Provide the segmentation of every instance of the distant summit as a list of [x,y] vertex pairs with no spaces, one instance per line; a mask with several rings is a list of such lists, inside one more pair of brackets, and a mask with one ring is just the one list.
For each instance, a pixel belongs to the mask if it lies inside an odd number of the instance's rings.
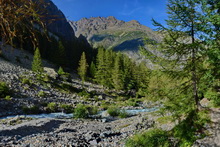
[[161,37],[155,32],[148,27],[140,24],[137,20],[132,20],[127,22],[120,20],[116,19],[113,15],[108,17],[100,17],[82,18],[81,20],[77,21],[69,21],[69,22],[73,29],[77,37],[81,35],[85,36],[90,44],[94,47],[103,46],[108,49],[112,48],[116,51],[120,51],[124,52],[128,54],[133,58],[138,59],[140,58],[140,54],[138,53],[139,47],[140,46],[144,45],[143,40],[144,36],[152,39],[156,41],[160,41]]

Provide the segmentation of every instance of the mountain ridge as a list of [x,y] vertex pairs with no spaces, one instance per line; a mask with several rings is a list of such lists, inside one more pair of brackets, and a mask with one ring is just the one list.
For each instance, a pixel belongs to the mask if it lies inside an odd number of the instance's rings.
[[[94,46],[95,47],[99,46],[100,44],[107,48],[115,47],[113,46],[108,46],[113,43],[114,44],[116,45],[123,42],[129,40],[127,39],[119,39],[126,37],[127,34],[136,32],[138,33],[137,35],[136,33],[134,37],[128,37],[132,39],[144,38],[144,36],[147,36],[154,40],[160,41],[160,37],[152,30],[148,27],[141,24],[137,21],[133,20],[126,22],[125,21],[116,19],[114,16],[110,16],[106,17],[99,17],[83,18],[78,21],[69,21],[69,22],[72,27],[74,31],[76,36],[80,36],[80,34],[86,37],[90,44]],[[100,42],[104,42],[105,43],[100,43]],[[115,44],[115,42],[119,42],[117,43]]]
[[140,54],[139,49],[140,46],[144,46],[145,44],[144,38],[146,37],[153,40],[159,43],[162,39],[161,35],[154,31],[148,27],[141,24],[137,21],[133,20],[126,22],[125,21],[116,19],[114,16],[109,16],[107,17],[100,17],[82,18],[81,20],[77,21],[69,21],[69,22],[72,27],[74,31],[76,36],[83,36],[87,39],[91,46],[95,48],[102,46],[107,49],[113,49],[114,51],[118,51],[122,52],[126,54],[131,58],[133,58],[136,62],[140,62],[145,61],[150,66],[148,67],[152,67],[152,63],[142,55]]

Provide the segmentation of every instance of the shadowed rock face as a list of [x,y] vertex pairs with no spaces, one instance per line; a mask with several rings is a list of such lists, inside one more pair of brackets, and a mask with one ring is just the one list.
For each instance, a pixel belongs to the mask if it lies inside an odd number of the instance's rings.
[[56,35],[60,36],[67,40],[72,40],[76,38],[74,32],[74,31],[66,19],[66,17],[64,15],[51,0],[44,0],[46,4],[47,14],[48,17],[46,18],[49,20],[53,19],[55,20],[51,23],[48,23],[47,26],[48,30]]
[[140,38],[136,38],[138,39],[127,40],[120,44],[113,49],[116,51],[131,51],[138,52],[138,47],[140,46],[144,46],[144,43],[142,39]]

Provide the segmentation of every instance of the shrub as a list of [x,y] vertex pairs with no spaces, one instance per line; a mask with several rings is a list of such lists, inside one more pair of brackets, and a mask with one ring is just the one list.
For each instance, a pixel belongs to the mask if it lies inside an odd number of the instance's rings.
[[134,106],[132,107],[138,106],[137,100],[133,99],[128,99],[130,100],[126,101],[126,104],[129,106]]
[[33,106],[29,107],[23,106],[22,109],[25,114],[39,114],[40,110],[38,106]]
[[23,78],[21,82],[23,83],[21,84],[24,84],[31,85],[31,81],[29,79],[25,78]]
[[210,89],[205,93],[205,97],[212,100],[215,107],[216,106],[220,106],[220,94],[217,92],[211,89]]
[[74,87],[70,84],[66,83],[64,83],[58,84],[54,82],[53,85],[53,87],[59,90],[59,91],[71,93],[77,93],[81,91],[81,90]]
[[65,72],[64,71],[62,67],[59,67],[58,71],[57,72],[59,76],[62,80],[67,81],[71,79],[71,77],[69,73]]
[[74,112],[75,119],[76,118],[87,118],[90,116],[88,115],[93,115],[97,114],[98,110],[98,108],[93,106],[84,105],[82,104],[78,104],[75,109]]
[[8,86],[7,86],[5,82],[0,82],[0,98],[5,98],[5,97],[10,95],[10,91]]
[[124,110],[121,110],[119,114],[119,118],[126,118],[130,115]]
[[10,101],[11,100],[11,96],[7,96],[6,95],[5,100]]
[[116,117],[114,116],[119,116],[120,112],[120,109],[117,107],[110,107],[107,109],[107,113],[111,116]]
[[65,73],[62,67],[59,67],[58,71],[57,72],[59,76],[60,74],[60,76],[65,74]]
[[86,106],[86,107],[88,111],[89,115],[94,115],[98,113],[98,108],[94,106]]
[[43,91],[39,91],[38,94],[39,97],[45,97],[46,95],[47,94]]
[[109,108],[111,104],[109,102],[103,101],[102,100],[101,107],[103,110],[107,110]]
[[55,112],[57,109],[57,104],[53,102],[52,102],[47,105],[47,109],[52,112]]
[[167,132],[159,129],[153,129],[151,130],[141,134],[138,134],[134,136],[126,141],[126,146],[129,147],[171,147],[171,142],[169,140],[169,136]]
[[74,108],[70,105],[65,104],[61,104],[60,107],[65,113],[73,113],[74,112]]
[[85,98],[89,98],[90,97],[90,93],[86,92],[88,91],[83,90],[83,91],[78,93],[78,95],[84,97]]
[[74,112],[74,117],[77,118],[88,118],[89,114],[89,113],[86,106],[82,104],[78,104],[75,109]]

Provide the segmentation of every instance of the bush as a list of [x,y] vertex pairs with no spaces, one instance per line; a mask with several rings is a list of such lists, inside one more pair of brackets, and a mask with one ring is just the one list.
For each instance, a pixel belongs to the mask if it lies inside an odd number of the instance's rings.
[[90,93],[86,92],[88,91],[83,90],[83,91],[78,93],[78,95],[85,98],[89,98],[90,97]]
[[66,74],[65,73],[62,67],[59,67],[59,68],[57,72],[59,76]]
[[149,131],[141,134],[138,134],[134,136],[126,141],[126,146],[129,147],[171,147],[171,142],[169,140],[169,136],[167,132],[159,129],[153,129]]
[[59,67],[58,71],[57,72],[59,76],[59,78],[60,78],[65,81],[67,81],[71,79],[71,77],[69,73],[65,72],[64,71],[62,67]]
[[6,95],[5,100],[10,101],[12,100],[11,96],[7,96]]
[[75,109],[74,112],[74,117],[77,118],[88,118],[89,116],[90,115],[94,115],[98,113],[98,108],[96,107],[86,105],[80,104],[78,104]]
[[126,118],[130,115],[124,110],[121,110],[119,114],[119,118]]
[[74,112],[74,108],[70,105],[65,104],[61,104],[60,107],[62,110],[63,111],[66,113],[73,113]]
[[110,107],[107,109],[107,113],[111,116],[116,117],[114,116],[119,116],[120,112],[120,109],[117,107]]
[[47,94],[43,91],[39,91],[38,94],[39,97],[45,97],[46,95]]
[[205,93],[205,97],[213,101],[214,106],[220,106],[220,94],[217,92],[211,89],[210,89]]
[[89,114],[89,113],[86,106],[82,104],[78,104],[75,109],[74,112],[74,117],[77,118],[88,118]]
[[89,115],[96,115],[98,112],[98,108],[93,106],[86,106],[86,107],[88,111]]
[[47,105],[47,109],[51,112],[55,112],[57,109],[57,104],[53,102],[52,102]]
[[137,100],[135,99],[130,99],[126,101],[126,104],[129,106],[134,106],[132,107],[138,106]]
[[5,98],[5,97],[10,95],[10,91],[8,86],[7,86],[5,82],[0,82],[0,98]]
[[23,78],[21,82],[23,83],[21,84],[24,84],[31,85],[31,81],[29,79],[25,78]]
[[40,110],[38,106],[27,107],[25,106],[23,107],[22,108],[23,112],[26,114],[39,114]]

